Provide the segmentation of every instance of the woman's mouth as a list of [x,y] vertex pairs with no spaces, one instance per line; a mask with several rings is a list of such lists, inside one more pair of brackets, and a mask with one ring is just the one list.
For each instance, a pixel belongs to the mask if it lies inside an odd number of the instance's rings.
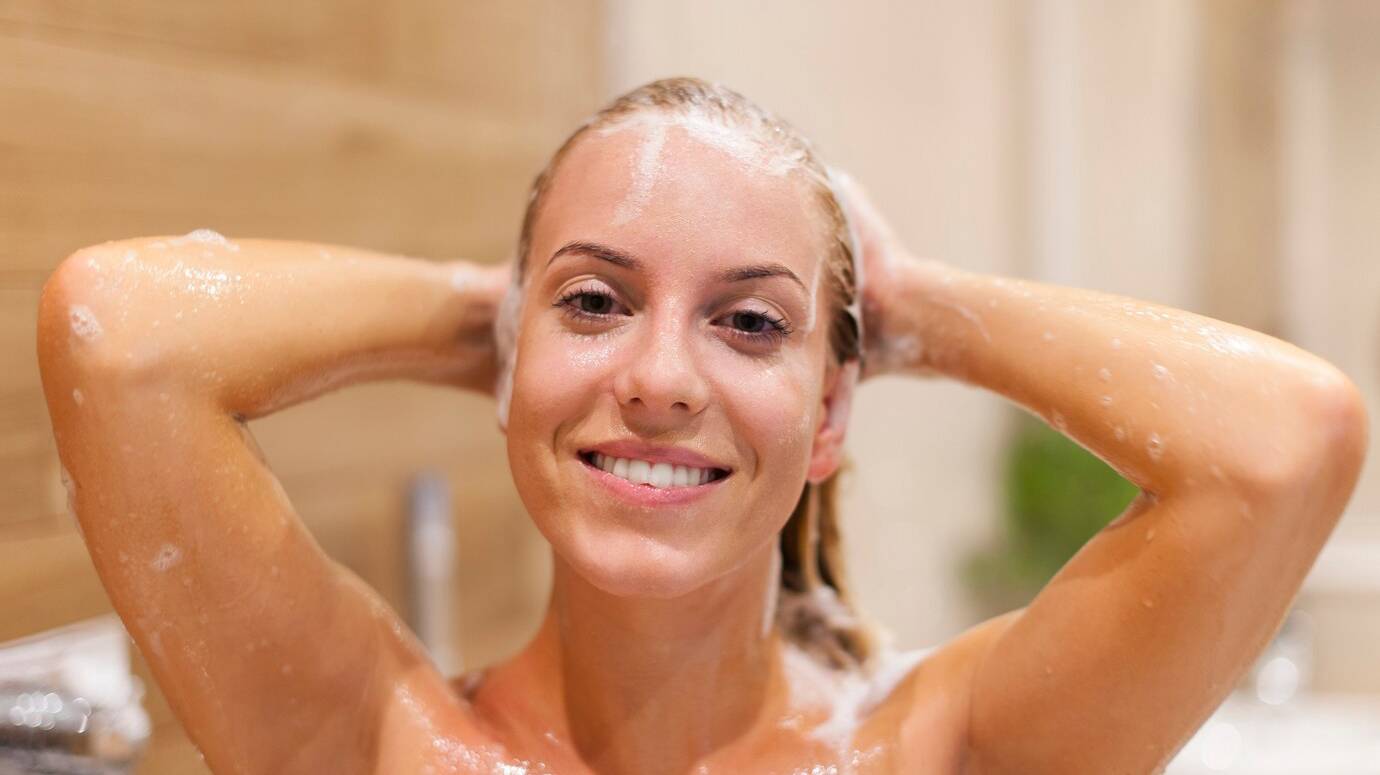
[[682,465],[629,458],[619,458],[592,451],[582,451],[577,454],[586,465],[632,485],[663,490],[692,489],[713,483],[727,477],[730,471],[720,468],[700,468]]

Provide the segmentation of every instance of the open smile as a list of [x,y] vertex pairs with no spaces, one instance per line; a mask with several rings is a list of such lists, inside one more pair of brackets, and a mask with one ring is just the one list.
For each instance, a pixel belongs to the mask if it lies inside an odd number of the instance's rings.
[[669,463],[626,458],[618,458],[588,450],[577,453],[584,467],[596,481],[619,497],[639,505],[668,505],[684,503],[703,497],[716,490],[733,473],[727,469],[711,467],[702,468]]

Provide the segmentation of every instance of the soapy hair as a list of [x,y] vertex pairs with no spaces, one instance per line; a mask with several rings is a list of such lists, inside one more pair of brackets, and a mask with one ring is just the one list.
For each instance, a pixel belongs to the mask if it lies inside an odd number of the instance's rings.
[[[645,84],[613,100],[569,136],[534,181],[521,228],[507,319],[500,322],[500,349],[508,349],[505,376],[500,379],[500,416],[506,421],[504,391],[511,391],[512,342],[515,338],[516,300],[523,282],[535,224],[561,161],[587,131],[610,132],[637,121],[666,121],[755,162],[773,174],[798,174],[805,180],[825,222],[828,243],[825,255],[831,312],[829,346],[838,365],[861,359],[860,268],[856,261],[855,240],[829,174],[806,139],[784,121],[727,87],[693,78],[671,78]],[[775,623],[787,640],[835,669],[862,668],[876,648],[876,630],[854,609],[845,579],[838,511],[836,473],[817,485],[807,482],[779,538],[781,569]]]

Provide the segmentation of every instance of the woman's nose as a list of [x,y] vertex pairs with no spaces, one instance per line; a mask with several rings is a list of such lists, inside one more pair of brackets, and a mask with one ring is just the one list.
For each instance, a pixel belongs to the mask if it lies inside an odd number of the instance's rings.
[[633,353],[628,366],[614,380],[615,396],[625,411],[641,414],[644,420],[661,423],[682,421],[700,414],[708,401],[708,388],[693,357],[684,332],[675,327],[659,327],[643,332],[646,341]]

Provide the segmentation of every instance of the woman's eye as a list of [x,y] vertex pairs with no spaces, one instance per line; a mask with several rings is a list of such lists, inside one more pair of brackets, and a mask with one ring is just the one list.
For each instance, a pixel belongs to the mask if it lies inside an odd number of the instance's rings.
[[581,311],[594,314],[608,314],[613,307],[611,298],[605,295],[590,293],[580,293],[577,298],[577,303]]
[[754,333],[762,331],[770,325],[764,316],[751,312],[737,312],[733,314],[733,324],[740,330],[745,332]]
[[727,323],[726,329],[734,337],[753,344],[776,344],[788,337],[793,330],[786,320],[767,313],[749,310],[740,310],[731,313],[720,319]]
[[605,320],[618,313],[620,306],[610,293],[596,288],[582,287],[573,290],[561,296],[553,306],[560,307],[568,316],[580,320],[590,321]]

